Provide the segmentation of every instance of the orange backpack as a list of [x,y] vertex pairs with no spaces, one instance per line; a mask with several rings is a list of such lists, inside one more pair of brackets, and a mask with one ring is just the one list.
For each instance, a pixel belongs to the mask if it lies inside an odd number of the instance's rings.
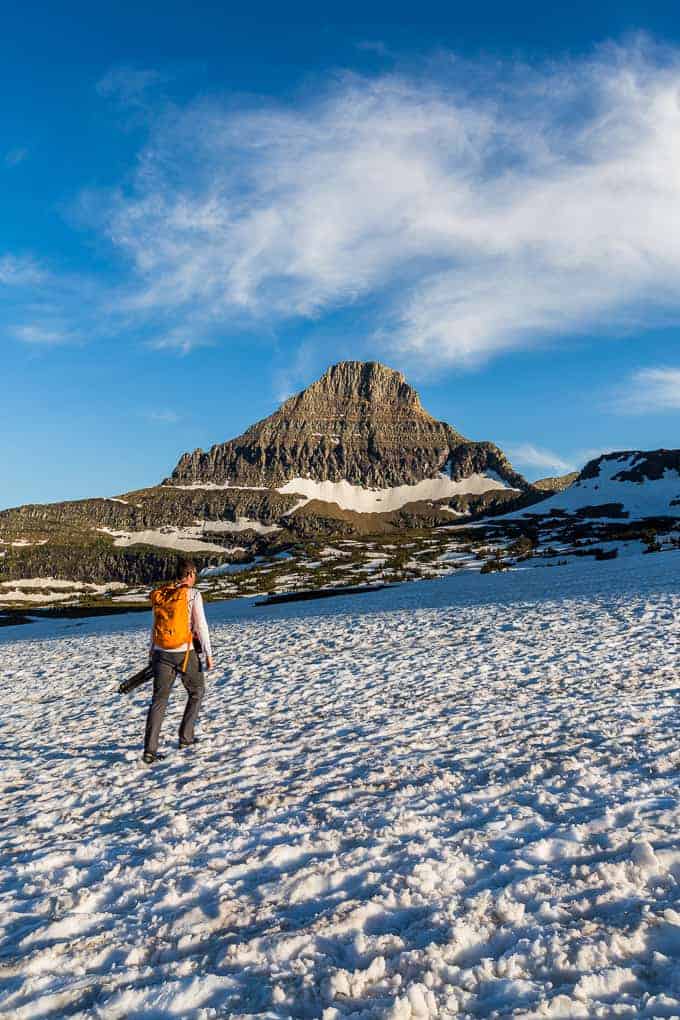
[[176,648],[187,643],[191,646],[193,640],[190,623],[189,598],[189,589],[186,585],[168,584],[152,591],[150,598],[154,613],[153,634],[153,643],[160,648],[169,649]]

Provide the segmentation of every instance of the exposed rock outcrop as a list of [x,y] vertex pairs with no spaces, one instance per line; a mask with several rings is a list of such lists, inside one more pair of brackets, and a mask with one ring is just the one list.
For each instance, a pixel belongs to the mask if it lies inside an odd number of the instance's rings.
[[416,483],[442,472],[457,480],[476,472],[493,471],[499,476],[499,489],[504,483],[524,491],[529,484],[515,472],[501,451],[492,444],[471,442],[445,422],[438,421],[424,410],[417,393],[405,380],[402,374],[375,362],[343,362],[331,367],[323,376],[304,391],[286,401],[280,409],[233,440],[213,446],[207,453],[199,449],[182,457],[165,485],[187,485],[203,483],[277,487],[296,477],[335,482],[343,480],[369,488],[383,488]]
[[563,491],[576,481],[579,476],[579,471],[573,471],[560,476],[551,476],[536,480],[532,484],[534,488],[542,492],[559,492]]
[[680,450],[659,449],[652,451],[621,451],[604,454],[588,462],[580,474],[578,480],[582,481],[600,476],[604,468],[610,465],[616,466],[620,465],[620,469],[611,474],[612,481],[631,481],[641,483],[648,481],[657,481],[663,478],[666,472],[675,472],[680,476]]
[[296,505],[296,497],[269,491],[202,489],[186,489],[157,486],[135,491],[113,498],[96,498],[45,504],[28,504],[0,512],[0,540],[19,533],[24,537],[30,530],[38,540],[44,534],[53,533],[55,528],[87,527],[134,531],[141,531],[171,524],[176,527],[192,526],[197,520],[214,521],[235,521],[239,517],[251,518],[266,524],[272,524]]

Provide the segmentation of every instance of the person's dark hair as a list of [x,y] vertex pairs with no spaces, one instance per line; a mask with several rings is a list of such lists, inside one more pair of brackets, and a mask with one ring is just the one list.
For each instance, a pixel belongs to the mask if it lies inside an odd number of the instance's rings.
[[182,580],[187,577],[190,573],[195,572],[197,573],[197,568],[195,563],[193,560],[181,558],[178,562],[178,571],[177,575],[179,580]]

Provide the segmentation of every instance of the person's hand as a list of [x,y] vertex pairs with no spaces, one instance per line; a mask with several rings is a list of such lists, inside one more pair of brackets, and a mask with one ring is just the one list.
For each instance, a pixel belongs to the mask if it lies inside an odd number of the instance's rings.
[[207,656],[206,664],[206,668],[208,672],[214,668],[214,661],[212,656]]

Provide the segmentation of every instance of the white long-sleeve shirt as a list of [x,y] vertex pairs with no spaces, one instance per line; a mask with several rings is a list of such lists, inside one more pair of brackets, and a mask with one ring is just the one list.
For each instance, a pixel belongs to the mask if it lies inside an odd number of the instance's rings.
[[[212,652],[209,632],[201,592],[194,588],[188,588],[188,600],[192,635],[199,639],[203,653],[207,658],[212,658]],[[154,644],[153,637],[154,628],[152,621],[151,636],[151,649],[169,652],[184,652],[192,646],[185,643],[175,648],[164,648]]]

